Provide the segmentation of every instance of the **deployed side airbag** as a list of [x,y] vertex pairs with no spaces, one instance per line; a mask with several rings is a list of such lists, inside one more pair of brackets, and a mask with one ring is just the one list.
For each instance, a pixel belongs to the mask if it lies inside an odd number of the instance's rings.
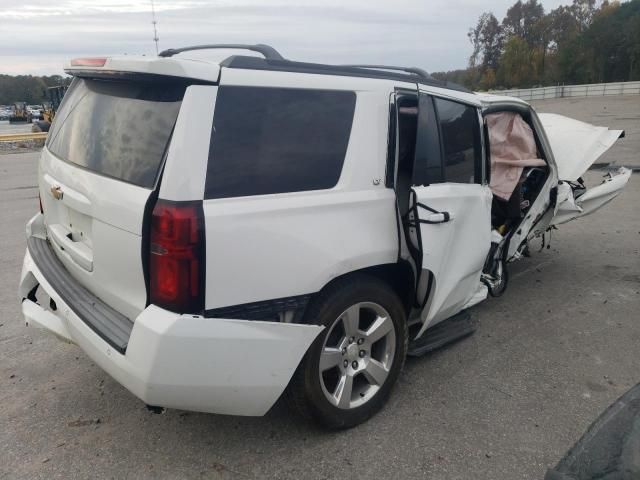
[[514,112],[499,112],[487,115],[486,118],[489,134],[491,161],[491,179],[490,186],[494,195],[508,201],[520,179],[523,168],[528,167],[542,166],[546,165],[545,161],[538,158],[536,143],[532,129],[520,115]]

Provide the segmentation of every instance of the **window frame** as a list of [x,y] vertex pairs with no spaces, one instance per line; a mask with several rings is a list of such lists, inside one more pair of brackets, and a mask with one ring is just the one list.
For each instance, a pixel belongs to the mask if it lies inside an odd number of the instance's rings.
[[[435,135],[437,135],[437,145],[433,145],[438,151],[440,171],[440,181],[424,183],[422,185],[427,186],[433,184],[446,183],[446,172],[444,164],[444,152],[443,139],[439,116],[435,101],[435,97],[429,93],[423,92],[418,92],[418,116],[416,120],[417,124],[416,139],[416,147],[415,151],[416,157],[414,160],[414,177],[416,171],[418,148],[418,139],[420,135],[420,121],[422,117],[420,107],[423,99],[427,99],[430,103],[430,109],[433,114],[433,120],[437,126]],[[434,135],[434,130],[428,122],[425,128],[431,132],[425,135]],[[425,168],[428,174],[428,166],[425,166]],[[416,186],[415,181],[412,185]]]
[[[467,184],[471,185],[476,184],[487,185],[486,172],[486,153],[484,137],[484,119],[482,115],[482,110],[479,106],[460,99],[439,95],[424,91],[419,91],[419,106],[421,97],[428,97],[432,100],[439,141],[439,146],[441,173],[441,181],[424,184],[426,186],[447,183]],[[445,157],[444,138],[439,110],[437,106],[437,99],[458,104],[475,110],[477,114],[476,135],[479,140],[480,154],[480,159],[474,159],[474,180],[472,183],[466,182],[452,182],[447,177],[447,170],[445,164]],[[420,124],[418,120],[418,136],[420,133]],[[420,117],[420,108],[418,114]]]

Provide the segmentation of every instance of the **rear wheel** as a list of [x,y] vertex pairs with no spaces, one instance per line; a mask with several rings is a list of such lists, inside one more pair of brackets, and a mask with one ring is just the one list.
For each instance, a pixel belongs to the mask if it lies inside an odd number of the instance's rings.
[[401,301],[389,286],[377,279],[363,275],[353,276],[338,282],[319,294],[309,307],[305,315],[306,322],[322,325],[326,327],[313,344],[293,377],[288,393],[290,403],[306,416],[310,416],[329,428],[348,428],[363,422],[376,413],[386,402],[402,368],[407,351],[407,337],[406,316]]

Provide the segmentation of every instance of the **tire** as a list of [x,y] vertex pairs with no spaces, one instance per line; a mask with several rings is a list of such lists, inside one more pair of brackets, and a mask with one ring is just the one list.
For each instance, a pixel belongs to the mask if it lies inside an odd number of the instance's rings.
[[293,376],[285,395],[290,406],[306,418],[311,418],[326,428],[335,429],[350,428],[366,421],[381,409],[387,401],[401,371],[406,357],[408,337],[406,315],[402,302],[393,290],[381,280],[362,274],[355,274],[337,281],[318,294],[310,303],[304,315],[304,323],[322,325],[326,327],[310,347]]
[[506,289],[508,284],[509,278],[507,262],[503,259],[499,261],[499,270],[498,274],[500,278],[500,283],[494,286],[488,285],[488,290],[490,295],[495,298],[502,296]]

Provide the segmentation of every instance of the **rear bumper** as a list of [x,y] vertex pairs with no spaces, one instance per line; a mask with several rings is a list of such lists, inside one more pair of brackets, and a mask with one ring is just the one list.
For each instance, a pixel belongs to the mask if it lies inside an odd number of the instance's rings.
[[[176,314],[152,305],[146,308],[134,321],[126,350],[122,354],[91,328],[62,297],[55,286],[50,284],[28,251],[25,256],[19,289],[23,314],[28,325],[44,328],[57,336],[80,346],[89,357],[116,380],[147,404],[158,406],[224,414],[245,415],[264,415],[283,391],[305,352],[322,329],[318,326],[242,320],[204,318],[200,316]],[[55,301],[57,309],[53,311],[26,296],[38,285]],[[32,234],[33,223],[40,221],[36,215],[27,228],[28,234]]]

